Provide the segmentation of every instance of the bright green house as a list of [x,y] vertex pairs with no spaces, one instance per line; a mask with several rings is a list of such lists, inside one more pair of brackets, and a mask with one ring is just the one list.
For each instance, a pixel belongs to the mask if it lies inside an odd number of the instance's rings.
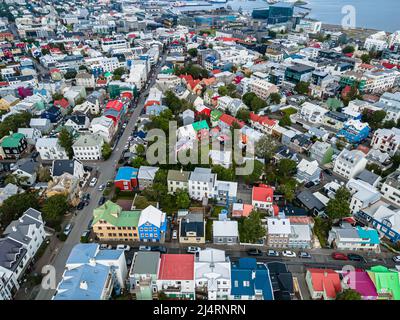
[[400,272],[388,268],[383,266],[375,266],[366,271],[373,282],[376,288],[378,295],[378,299],[396,300],[400,300]]

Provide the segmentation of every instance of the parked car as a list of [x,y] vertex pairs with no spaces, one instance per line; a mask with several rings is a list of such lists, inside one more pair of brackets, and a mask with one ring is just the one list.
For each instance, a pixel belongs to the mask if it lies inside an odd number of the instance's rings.
[[345,254],[336,252],[333,252],[335,253],[331,253],[333,254],[331,255],[334,260],[342,260],[347,261],[348,259],[348,258]]
[[400,256],[395,256],[391,259],[396,263],[400,263]]
[[201,251],[201,248],[200,247],[190,246],[189,246],[186,251],[188,252],[186,253],[190,253],[195,254]]
[[131,249],[129,245],[126,245],[120,244],[118,245],[117,245],[116,249],[119,250],[125,251],[129,251]]
[[347,256],[348,260],[352,261],[363,262],[365,263],[366,261],[364,257],[360,255],[351,253],[347,254]]
[[105,184],[101,184],[98,188],[98,191],[103,191],[105,188]]
[[302,258],[306,258],[310,259],[311,257],[311,255],[307,252],[299,252],[299,257]]
[[86,202],[89,202],[90,200],[90,195],[91,194],[87,193],[83,196],[82,200]]
[[98,204],[99,206],[103,204],[104,204],[104,203],[106,199],[103,195],[99,200]]
[[294,257],[292,258],[296,257],[296,253],[292,251],[286,250],[282,252],[282,255],[285,257]]
[[77,207],[77,210],[82,210],[84,208],[85,204],[85,203],[86,202],[83,201],[79,202],[79,203]]
[[177,240],[178,238],[177,234],[177,230],[173,230],[172,237],[173,240]]
[[107,249],[112,249],[112,246],[110,245],[105,244],[101,244],[100,247],[100,249],[104,250]]
[[323,172],[328,175],[331,176],[333,175],[332,171],[328,169],[324,169]]
[[90,187],[94,187],[95,186],[97,182],[97,178],[95,177],[93,177],[90,182],[89,185]]
[[82,234],[80,240],[81,243],[88,243],[89,241],[90,230],[85,230]]
[[72,223],[68,223],[65,227],[63,233],[67,236],[69,235],[72,230],[73,226]]
[[271,249],[267,251],[267,256],[273,257],[277,257],[279,256],[279,252],[274,250],[271,250]]
[[152,248],[151,246],[151,251],[157,251],[161,253],[167,253],[167,248],[164,246],[153,246]]
[[89,221],[87,228],[90,229],[92,228],[93,218]]
[[142,251],[151,251],[151,247],[149,246],[139,246],[139,249],[137,250]]
[[304,186],[306,188],[310,188],[316,185],[314,182],[310,181],[311,182],[307,182]]
[[247,254],[251,256],[262,256],[263,252],[262,254],[262,251],[256,248],[251,248],[247,250]]

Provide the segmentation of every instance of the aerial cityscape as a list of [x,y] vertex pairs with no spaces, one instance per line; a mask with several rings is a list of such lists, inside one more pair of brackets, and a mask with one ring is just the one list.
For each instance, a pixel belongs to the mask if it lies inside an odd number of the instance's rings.
[[[0,8],[0,300],[128,300],[161,302],[179,300],[211,301],[278,300],[400,300],[400,34],[400,1],[382,0],[374,12],[370,1],[292,0],[2,0]],[[203,314],[245,314],[245,309],[233,304],[226,309],[203,309]],[[154,314],[188,314],[194,310],[160,308]]]

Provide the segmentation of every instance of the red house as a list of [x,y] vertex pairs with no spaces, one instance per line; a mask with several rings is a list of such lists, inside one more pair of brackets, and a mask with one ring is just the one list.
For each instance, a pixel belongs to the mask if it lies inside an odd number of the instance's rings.
[[118,170],[117,174],[114,181],[115,187],[123,191],[127,191],[127,190],[131,191],[138,187],[138,180],[137,178],[139,170],[137,168],[129,167],[120,167]]

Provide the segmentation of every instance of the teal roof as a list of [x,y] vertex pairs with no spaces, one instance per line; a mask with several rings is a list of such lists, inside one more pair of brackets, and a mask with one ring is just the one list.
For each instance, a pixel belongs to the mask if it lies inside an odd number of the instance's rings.
[[1,144],[2,147],[15,148],[16,148],[19,146],[20,142],[25,136],[21,133],[13,133],[13,134],[4,138]]
[[380,241],[378,233],[375,229],[364,229],[359,226],[358,225],[357,229],[359,236],[364,239],[370,239],[370,243],[373,244],[380,244]]
[[209,130],[209,127],[206,120],[201,120],[203,121],[199,121],[192,124],[193,127],[195,131],[199,131],[203,129],[205,129]]

